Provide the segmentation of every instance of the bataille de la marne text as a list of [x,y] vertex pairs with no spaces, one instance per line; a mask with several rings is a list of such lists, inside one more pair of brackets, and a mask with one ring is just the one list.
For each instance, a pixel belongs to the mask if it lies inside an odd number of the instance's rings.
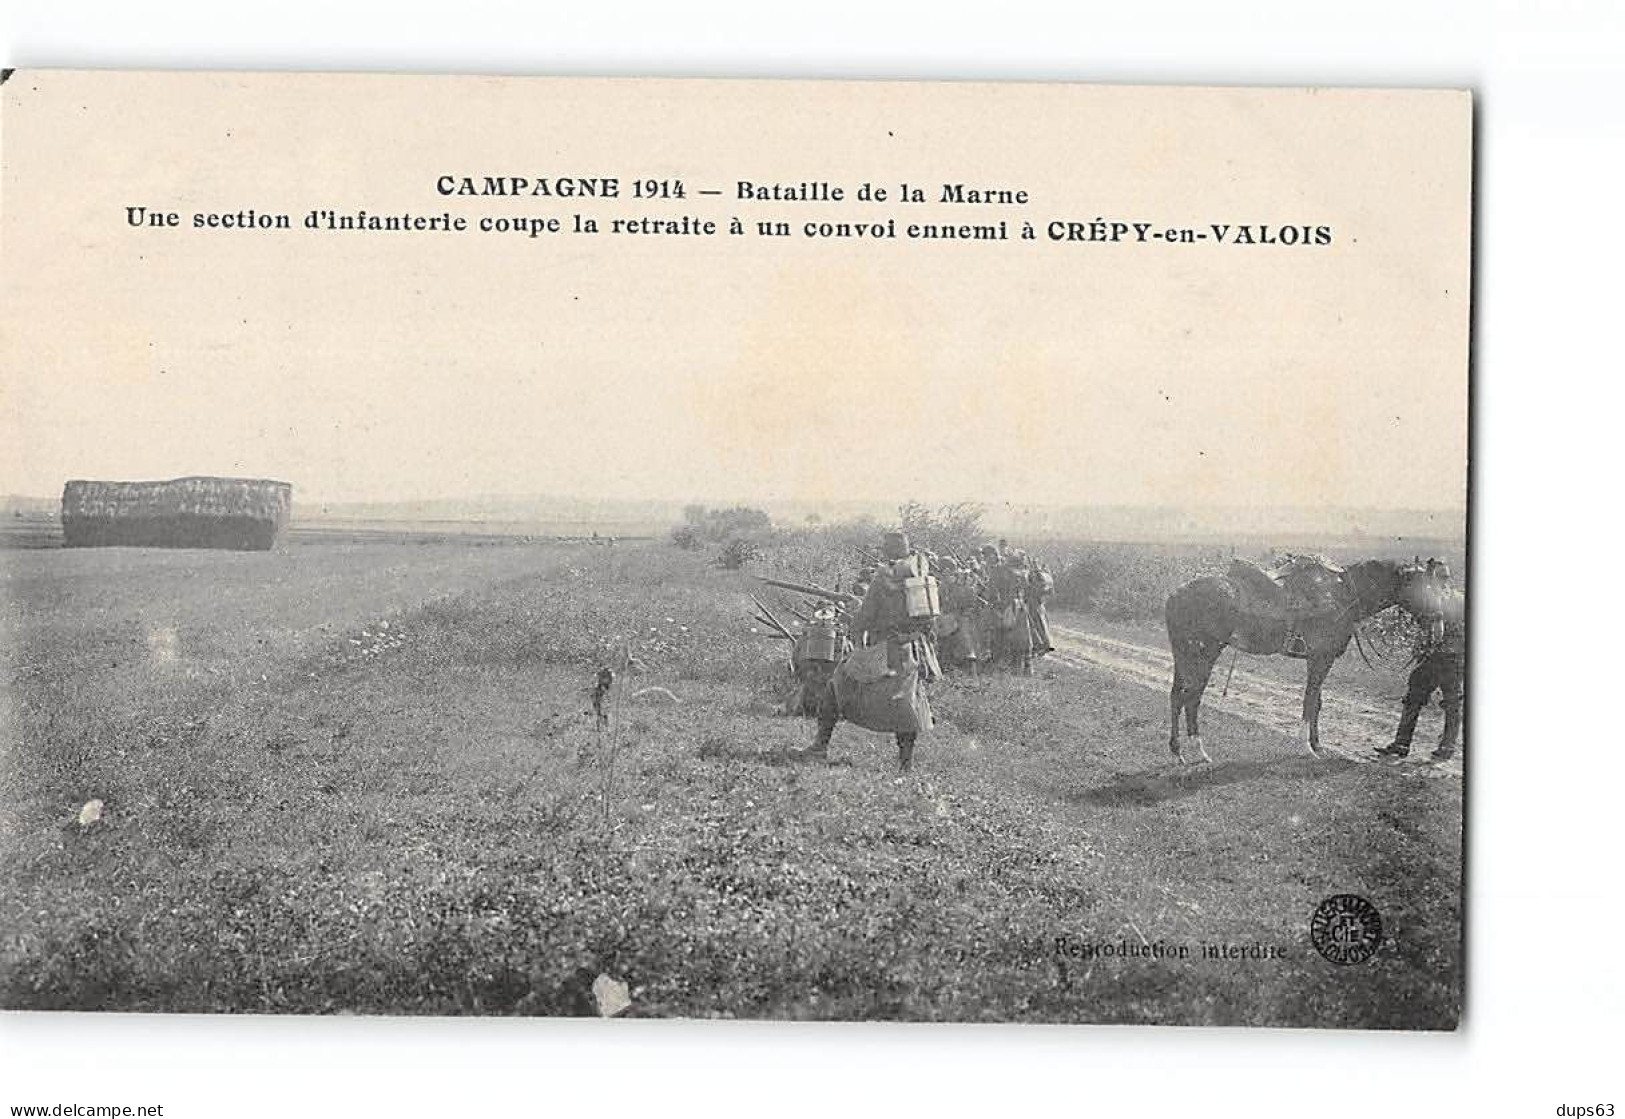
[[[806,180],[790,183],[737,180],[729,193],[717,188],[693,188],[681,178],[634,178],[626,181],[617,176],[570,176],[556,177],[441,175],[435,181],[436,192],[444,197],[671,200],[680,201],[693,197],[727,197],[740,202],[809,203],[929,203],[973,207],[1026,207],[1032,200],[1029,190],[1005,185],[948,182],[927,186],[902,182],[894,188],[867,182],[851,187],[824,180]],[[1239,244],[1330,245],[1334,239],[1331,227],[1323,224],[1215,223],[1203,228],[1161,229],[1155,223],[1095,218],[1086,221],[1052,220],[1044,223],[1044,235],[1051,241],[1208,241]],[[888,236],[885,224],[876,223],[865,231],[874,236]]]
[[[801,236],[820,239],[1013,240],[1083,243],[1172,243],[1231,245],[1326,246],[1334,243],[1334,227],[1309,221],[1253,220],[1251,216],[1228,216],[1222,221],[1159,222],[1101,213],[1072,216],[1039,215],[1029,208],[1037,203],[1029,190],[1013,186],[946,182],[929,186],[903,182],[894,186],[865,182],[851,187],[820,179],[790,183],[736,180],[730,189],[692,184],[680,178],[465,176],[445,174],[431,182],[437,200],[472,199],[503,207],[502,213],[389,213],[331,208],[313,208],[303,217],[254,209],[193,212],[187,222],[179,212],[148,206],[125,206],[125,223],[132,227],[259,231],[290,230],[296,224],[313,231],[518,234],[532,238],[561,234],[700,236],[753,233],[768,237]],[[900,222],[898,218],[826,208],[845,205],[937,209],[951,206],[956,216],[948,221]],[[737,214],[708,215],[707,204],[807,205],[799,215],[813,220],[792,223],[782,209],[755,212],[749,224]],[[571,214],[513,212],[507,205],[539,199],[584,206]],[[600,203],[641,206],[636,216],[591,213],[590,206]]]

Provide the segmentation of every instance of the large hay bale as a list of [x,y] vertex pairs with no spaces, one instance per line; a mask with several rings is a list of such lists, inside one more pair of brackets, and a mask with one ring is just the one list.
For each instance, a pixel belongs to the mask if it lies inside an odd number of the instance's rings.
[[65,546],[123,546],[270,550],[281,537],[291,514],[292,485],[274,480],[212,477],[189,477],[163,481],[127,482],[72,480],[65,485],[61,502]]

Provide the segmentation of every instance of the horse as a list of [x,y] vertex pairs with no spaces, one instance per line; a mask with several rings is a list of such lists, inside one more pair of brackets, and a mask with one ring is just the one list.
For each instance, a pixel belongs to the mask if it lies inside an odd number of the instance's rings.
[[[1318,725],[1322,687],[1334,661],[1345,652],[1359,622],[1398,604],[1423,617],[1439,593],[1433,566],[1371,558],[1340,570],[1325,564],[1317,570],[1327,578],[1315,609],[1290,619],[1287,611],[1264,603],[1246,574],[1246,564],[1234,565],[1230,574],[1198,577],[1177,588],[1167,599],[1165,617],[1174,660],[1174,674],[1170,695],[1170,750],[1175,759],[1184,762],[1179,735],[1180,712],[1185,713],[1187,744],[1194,746],[1202,762],[1210,762],[1199,732],[1198,711],[1214,667],[1226,645],[1257,654],[1299,656],[1308,663],[1302,710],[1301,742],[1312,756],[1321,756]],[[1253,574],[1271,588],[1268,577],[1254,567]]]

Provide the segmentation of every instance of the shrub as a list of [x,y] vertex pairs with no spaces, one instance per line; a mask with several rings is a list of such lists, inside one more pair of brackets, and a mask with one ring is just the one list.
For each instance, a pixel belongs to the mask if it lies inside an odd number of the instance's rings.
[[755,540],[745,537],[737,537],[727,541],[714,561],[717,565],[727,570],[737,570],[742,568],[748,563],[761,558],[762,548]]
[[1054,564],[1056,589],[1052,605],[1087,612],[1113,621],[1155,621],[1161,619],[1167,597],[1177,586],[1201,574],[1224,570],[1229,554],[1226,550],[1213,547],[1188,547],[1142,544],[1090,543],[1075,546]]
[[771,517],[762,510],[744,506],[712,510],[700,504],[685,506],[683,522],[672,529],[670,539],[675,546],[687,550],[720,547],[713,562],[727,569],[738,569],[759,556],[763,545],[774,533]]
[[981,524],[985,511],[982,506],[965,502],[931,508],[918,502],[909,501],[899,508],[899,523],[914,547],[939,553],[966,556],[987,540],[987,535]]
[[753,560],[763,569],[784,577],[844,590],[863,562],[861,549],[871,551],[876,547],[881,528],[871,519],[865,518],[814,527],[779,530],[762,543],[759,553]]

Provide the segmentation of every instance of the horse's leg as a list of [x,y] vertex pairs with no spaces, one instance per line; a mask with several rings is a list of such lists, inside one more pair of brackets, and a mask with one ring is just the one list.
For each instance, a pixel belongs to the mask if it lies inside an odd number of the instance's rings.
[[1185,618],[1179,594],[1177,591],[1167,602],[1166,623],[1173,664],[1173,676],[1169,693],[1170,726],[1169,743],[1170,753],[1176,761],[1182,761],[1179,731],[1180,716],[1183,708],[1189,673],[1189,649],[1194,640],[1188,631],[1189,619]]
[[1170,730],[1169,749],[1175,759],[1180,759],[1179,724],[1184,701],[1184,689],[1181,665],[1183,659],[1176,649],[1174,657],[1174,672],[1170,692]]
[[1322,700],[1322,688],[1334,659],[1321,653],[1310,657],[1308,661],[1302,720],[1302,743],[1311,755],[1320,756],[1318,722]]
[[1183,761],[1180,737],[1180,719],[1190,692],[1191,682],[1194,678],[1196,656],[1195,651],[1200,648],[1199,640],[1192,637],[1170,633],[1170,641],[1174,663],[1173,680],[1169,691],[1170,707],[1170,731],[1169,744],[1170,752],[1176,760]]
[[1211,762],[1201,739],[1199,728],[1199,710],[1202,698],[1210,679],[1213,668],[1223,650],[1223,644],[1192,643],[1192,663],[1186,679],[1184,706],[1188,741],[1196,748],[1201,761]]

